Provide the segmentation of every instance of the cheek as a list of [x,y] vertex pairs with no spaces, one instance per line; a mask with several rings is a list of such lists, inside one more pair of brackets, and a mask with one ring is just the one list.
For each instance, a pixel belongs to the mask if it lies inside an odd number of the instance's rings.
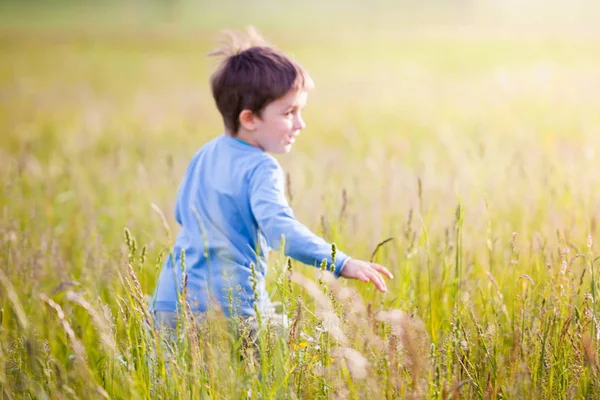
[[292,121],[286,118],[282,118],[275,121],[274,121],[273,125],[273,129],[276,133],[281,134],[287,133],[291,128],[292,124]]
[[265,141],[272,142],[280,142],[285,136],[289,134],[293,126],[293,122],[292,119],[286,118],[283,116],[269,119],[267,124],[263,125],[266,130],[263,137]]

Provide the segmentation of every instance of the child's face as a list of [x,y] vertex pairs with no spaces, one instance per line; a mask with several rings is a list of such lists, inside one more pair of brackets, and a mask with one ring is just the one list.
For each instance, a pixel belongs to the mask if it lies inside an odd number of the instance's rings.
[[296,137],[306,127],[300,113],[307,103],[307,92],[300,90],[292,90],[282,97],[268,104],[263,110],[260,117],[254,117],[255,129],[252,134],[255,144],[263,150],[270,153],[283,154],[288,153],[291,149]]

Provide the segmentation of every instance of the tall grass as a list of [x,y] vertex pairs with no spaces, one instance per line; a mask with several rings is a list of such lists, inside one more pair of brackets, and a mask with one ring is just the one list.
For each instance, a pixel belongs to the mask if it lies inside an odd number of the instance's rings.
[[202,321],[187,311],[173,337],[154,330],[147,303],[177,227],[171,215],[177,185],[194,150],[223,129],[208,90],[209,61],[205,58],[216,32],[131,29],[117,34],[104,30],[68,29],[40,32],[14,28],[0,32],[0,383],[1,398],[600,398],[598,352],[600,338],[598,226],[600,179],[598,175],[600,60],[595,36],[542,35],[523,40],[512,32],[474,32],[452,26],[409,33],[388,25],[368,30],[368,14],[362,26],[339,25],[338,34],[323,37],[291,27],[278,35],[281,24],[269,20],[263,33],[302,62],[317,81],[304,117],[308,125],[290,155],[280,159],[288,175],[287,195],[299,219],[355,258],[371,259],[389,267],[395,277],[385,295],[359,282],[332,279],[328,272],[297,263],[276,252],[271,257],[267,288],[291,321],[286,335],[276,335],[265,317],[259,340],[260,356],[235,334],[229,322],[216,312]]

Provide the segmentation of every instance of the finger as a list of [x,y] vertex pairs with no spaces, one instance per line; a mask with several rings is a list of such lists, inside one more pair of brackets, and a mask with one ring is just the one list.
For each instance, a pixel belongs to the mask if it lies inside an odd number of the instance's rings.
[[379,264],[374,263],[370,263],[372,268],[385,276],[389,279],[391,279],[394,277],[393,276],[389,270],[385,267]]
[[387,286],[384,279],[383,278],[380,274],[376,272],[377,277],[379,280],[382,288],[382,292],[387,292]]
[[389,279],[393,279],[393,276],[389,270],[383,266],[378,264],[372,263],[371,264],[371,265],[374,269],[388,277]]
[[357,280],[358,279],[364,282],[369,282],[370,280],[370,278],[364,273],[360,272],[357,276]]
[[373,268],[368,271],[372,276],[372,277],[371,281],[375,283],[378,289],[383,292],[387,290],[387,288],[384,280],[382,276]]
[[387,292],[387,288],[383,279],[379,274],[378,272],[374,271],[368,271],[370,272],[366,273],[370,278],[373,283],[379,291],[383,292]]

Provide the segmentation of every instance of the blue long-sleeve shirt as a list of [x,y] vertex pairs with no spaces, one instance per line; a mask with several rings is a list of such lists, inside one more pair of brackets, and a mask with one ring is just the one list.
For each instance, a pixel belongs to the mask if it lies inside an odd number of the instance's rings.
[[[259,310],[265,309],[271,304],[265,285],[267,270],[266,257],[271,249],[279,249],[284,236],[284,254],[305,264],[319,266],[324,258],[332,265],[331,245],[297,221],[285,197],[285,182],[283,170],[275,158],[261,150],[233,137],[223,134],[204,145],[194,156],[179,187],[174,215],[181,228],[172,251],[165,261],[153,297],[152,310],[175,311],[180,309],[178,295],[182,288],[182,268],[181,255],[184,254],[185,271],[188,275],[187,286],[187,300],[194,312],[206,312],[211,302],[228,316],[231,310],[235,315],[250,316],[255,314],[251,264],[255,265],[257,280],[256,286]],[[336,254],[334,275],[339,275],[349,256],[338,250]]]

